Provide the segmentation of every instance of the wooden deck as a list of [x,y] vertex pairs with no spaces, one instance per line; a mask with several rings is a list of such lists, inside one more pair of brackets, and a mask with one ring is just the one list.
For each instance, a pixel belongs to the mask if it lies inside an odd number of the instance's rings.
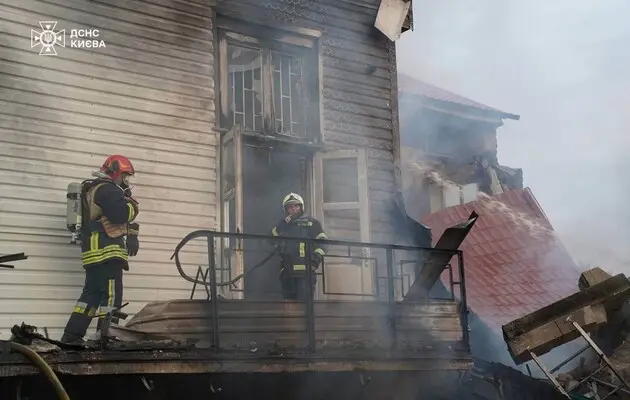
[[[111,331],[123,340],[111,342],[107,350],[58,350],[41,354],[57,372],[72,375],[121,374],[257,373],[291,372],[394,371],[449,371],[470,369],[473,359],[463,343],[458,308],[455,302],[440,301],[421,303],[396,303],[392,327],[388,304],[363,301],[315,301],[315,350],[308,350],[308,333],[304,305],[296,302],[228,300],[219,300],[219,348],[212,346],[212,307],[208,300],[174,300],[149,304],[129,321],[126,328]],[[18,354],[5,354],[0,359],[0,377],[35,374],[36,370]]]
[[[457,303],[449,301],[439,301],[420,303],[396,303],[393,324],[389,315],[389,305],[385,302],[361,301],[316,301],[314,305],[315,338],[317,349],[340,349],[349,348],[418,350],[456,344],[462,341],[462,331]],[[219,300],[218,305],[220,349],[249,350],[254,344],[258,350],[279,349],[304,349],[308,343],[306,308],[304,303],[284,301]],[[149,304],[126,324],[128,328],[171,340],[190,340],[206,343],[212,339],[212,307],[208,300],[174,300]]]

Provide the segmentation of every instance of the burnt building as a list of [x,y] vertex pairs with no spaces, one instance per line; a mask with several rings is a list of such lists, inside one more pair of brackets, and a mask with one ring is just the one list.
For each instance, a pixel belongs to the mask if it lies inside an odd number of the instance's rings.
[[[3,271],[0,310],[0,338],[9,340],[12,327],[24,321],[52,340],[58,339],[83,283],[79,246],[70,243],[64,220],[67,184],[84,180],[111,153],[131,157],[137,169],[134,194],[140,201],[141,249],[125,276],[127,327],[114,329],[120,340],[94,350],[58,347],[41,353],[54,370],[95,395],[91,382],[114,379],[107,387],[151,393],[151,380],[177,398],[190,374],[200,374],[198,396],[222,392],[225,397],[246,389],[261,397],[264,387],[276,387],[275,399],[310,385],[305,398],[323,391],[322,379],[303,374],[342,374],[330,396],[350,396],[342,387],[379,398],[413,398],[419,390],[438,395],[472,364],[466,341],[466,311],[453,299],[400,303],[412,275],[401,272],[408,256],[432,250],[394,247],[404,236],[391,217],[400,183],[401,162],[395,39],[412,24],[409,0],[288,1],[226,0],[3,1],[0,31],[0,134],[0,254],[23,252],[29,257],[13,270]],[[243,235],[267,234],[282,215],[281,199],[288,191],[302,193],[308,210],[322,222],[332,243],[313,303],[289,303],[278,300],[277,262],[252,271],[271,250],[263,238]],[[1,373],[10,390],[36,370],[16,353],[2,359]],[[192,231],[202,231],[179,252],[177,269],[171,256],[178,243]],[[208,384],[207,373],[222,377],[223,383]],[[244,272],[245,279],[228,283]],[[29,386],[44,391],[46,384]]]

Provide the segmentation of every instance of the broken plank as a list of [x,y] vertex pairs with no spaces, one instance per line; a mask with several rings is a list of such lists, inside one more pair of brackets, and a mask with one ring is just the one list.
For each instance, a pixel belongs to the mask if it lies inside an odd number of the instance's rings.
[[559,317],[511,340],[506,340],[510,354],[516,363],[519,364],[531,360],[531,353],[538,355],[542,355],[563,344],[578,338],[580,334],[573,325],[572,321],[578,322],[586,331],[593,331],[603,324],[607,321],[606,313],[603,304],[597,304],[590,306],[586,306],[574,312]]
[[608,279],[612,277],[612,276],[600,268],[596,267],[584,272],[580,276],[578,284],[581,291],[587,288],[595,285]]
[[622,273],[618,275],[564,298],[516,320],[511,321],[502,327],[503,333],[506,341],[515,339],[520,336],[561,316],[567,315],[580,309],[586,306],[603,303],[608,311],[610,305],[621,306],[626,299],[630,298],[630,282]]
[[[422,299],[427,297],[430,290],[435,285],[443,271],[447,267],[477,220],[479,215],[473,211],[470,215],[469,219],[446,229],[434,247],[435,249],[452,250],[452,252],[432,252],[424,262],[422,267],[416,275],[416,278],[403,299],[404,302]],[[455,271],[455,277],[459,272]]]

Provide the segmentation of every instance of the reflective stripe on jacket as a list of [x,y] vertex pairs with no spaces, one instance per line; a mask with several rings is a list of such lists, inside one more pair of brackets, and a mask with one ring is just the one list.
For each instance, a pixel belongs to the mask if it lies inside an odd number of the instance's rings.
[[82,241],[82,263],[84,267],[103,263],[112,259],[117,259],[128,262],[128,255],[124,240],[124,236],[128,234],[128,225],[137,215],[136,209],[126,200],[122,191],[113,182],[105,180],[83,182],[87,185],[84,197],[84,220],[88,220],[84,225],[84,237]]
[[[306,214],[302,214],[301,216],[292,221],[288,224],[283,220],[278,223],[271,231],[273,236],[280,236],[300,238],[319,239],[328,239],[320,222],[316,219]],[[283,264],[293,265],[293,271],[306,271],[307,257],[311,259],[311,265],[315,267],[313,257],[306,254],[306,241],[287,241],[280,242],[281,248],[281,256]],[[324,245],[319,243],[312,243],[312,252],[322,257],[326,255],[326,250]]]

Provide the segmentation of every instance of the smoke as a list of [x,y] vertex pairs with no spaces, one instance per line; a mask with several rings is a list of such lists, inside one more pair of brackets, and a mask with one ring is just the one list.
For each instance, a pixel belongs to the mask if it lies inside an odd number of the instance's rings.
[[[483,209],[485,213],[499,214],[506,218],[509,218],[513,224],[527,231],[530,236],[537,239],[543,235],[548,235],[552,232],[549,227],[533,219],[529,215],[513,209],[504,203],[482,192],[477,192],[478,209]],[[442,187],[447,187],[458,188],[457,184],[446,179],[431,167],[431,166],[420,161],[408,162],[407,167],[411,170],[411,174],[416,173],[425,179],[435,183]]]
[[524,169],[524,185],[531,187],[568,251],[580,265],[599,265],[610,272],[630,274],[630,235],[625,227],[630,218],[630,208],[626,204],[630,189],[626,173],[630,168],[630,137],[627,129],[630,125],[625,99],[630,91],[630,26],[626,20],[630,10],[630,2],[622,0],[605,0],[594,2],[587,0],[530,1],[448,0],[438,2],[415,0],[414,5],[415,32],[406,32],[398,43],[399,71],[486,104],[522,116],[521,121],[508,121],[498,130],[499,156],[502,164]]

